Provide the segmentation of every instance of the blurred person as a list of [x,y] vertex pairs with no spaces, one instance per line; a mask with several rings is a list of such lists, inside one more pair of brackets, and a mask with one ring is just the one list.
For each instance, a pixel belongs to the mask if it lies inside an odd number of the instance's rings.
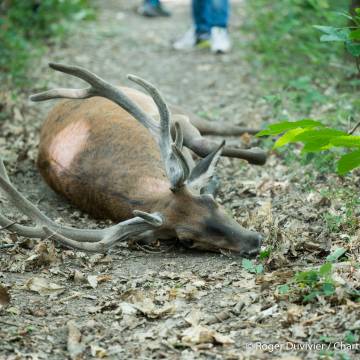
[[143,4],[137,10],[140,15],[147,17],[167,17],[171,16],[171,14],[163,5],[160,0],[144,0]]
[[172,44],[175,50],[188,50],[195,47],[202,48],[210,47],[213,52],[218,53],[225,53],[231,50],[231,43],[228,31],[228,23],[230,8],[229,0],[192,0],[192,10],[193,26],[181,37]]

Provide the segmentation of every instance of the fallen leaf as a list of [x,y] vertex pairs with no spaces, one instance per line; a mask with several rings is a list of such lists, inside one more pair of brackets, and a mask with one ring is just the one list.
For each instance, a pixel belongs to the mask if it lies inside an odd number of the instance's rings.
[[73,278],[74,282],[80,284],[78,283],[83,283],[85,282],[85,278],[84,274],[80,271],[76,269],[75,271],[74,269]]
[[192,309],[189,314],[185,317],[185,321],[191,325],[194,326],[198,325],[201,317],[201,314],[199,310],[197,309]]
[[65,291],[65,287],[62,286],[54,283],[49,282],[46,278],[35,277],[30,279],[25,283],[25,288],[31,291],[37,292],[38,294],[43,295],[56,295],[60,294]]
[[132,304],[125,302],[121,302],[119,306],[121,309],[123,315],[135,315],[138,311]]
[[106,358],[108,355],[107,350],[99,346],[91,344],[90,346],[91,350],[91,354],[93,357],[100,358]]
[[213,342],[213,332],[207,328],[201,325],[194,325],[196,326],[192,326],[184,331],[182,335],[182,343],[192,345],[195,344],[209,343]]
[[85,349],[85,345],[81,342],[81,333],[74,321],[69,321],[67,324],[68,334],[67,345],[67,349],[69,353],[70,358],[73,359],[80,359],[82,354]]
[[87,280],[90,286],[95,289],[97,287],[98,283],[97,276],[95,275],[89,275],[87,278]]
[[142,302],[138,302],[133,304],[133,306],[146,316],[153,319],[162,317],[171,313],[174,311],[174,306],[170,304],[165,304],[164,306],[160,307],[156,307],[152,300],[148,298],[145,298]]
[[213,330],[201,325],[195,325],[185,330],[182,334],[182,342],[186,345],[190,345],[188,346],[207,343],[218,343],[223,345],[235,343],[230,337],[221,334]]

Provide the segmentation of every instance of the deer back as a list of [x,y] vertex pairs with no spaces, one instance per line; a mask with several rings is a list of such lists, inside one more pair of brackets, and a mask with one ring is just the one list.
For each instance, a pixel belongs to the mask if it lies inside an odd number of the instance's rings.
[[[47,118],[41,131],[38,161],[39,170],[46,181],[53,189],[67,198],[74,204],[83,210],[98,218],[110,218],[114,220],[126,219],[132,216],[132,211],[136,208],[147,212],[159,198],[159,193],[169,191],[169,183],[166,177],[158,146],[148,130],[137,121],[127,112],[111,101],[100,97],[94,97],[89,99],[79,100],[65,100],[56,105]],[[126,88],[120,89],[148,114],[153,115],[157,114],[156,106],[150,97],[134,89]]]

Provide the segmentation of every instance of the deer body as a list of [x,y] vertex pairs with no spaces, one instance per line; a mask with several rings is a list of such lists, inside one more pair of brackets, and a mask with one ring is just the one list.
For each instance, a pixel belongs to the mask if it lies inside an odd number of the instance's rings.
[[[163,196],[170,192],[170,187],[156,142],[149,132],[127,112],[109,100],[98,97],[82,100],[67,100],[58,104],[50,113],[42,128],[39,148],[38,167],[43,177],[49,185],[59,193],[71,200],[76,206],[98,218],[109,218],[115,221],[131,218],[135,209],[150,212]],[[152,115],[157,115],[157,108],[150,97],[134,89],[122,88],[125,94],[135,101],[146,112]]]
[[[56,98],[77,99],[60,102],[50,113],[42,128],[39,149],[38,166],[43,177],[54,190],[63,195],[80,208],[97,217],[114,219],[120,223],[106,229],[78,229],[57,224],[42,213],[16,190],[11,183],[0,160],[0,187],[19,209],[36,223],[35,227],[24,226],[13,222],[0,213],[0,226],[16,231],[19,235],[42,238],[52,237],[63,245],[89,251],[104,252],[115,242],[127,240],[176,238],[194,247],[212,250],[229,249],[244,255],[256,254],[260,250],[261,237],[258,233],[244,229],[217,203],[212,195],[207,193],[207,186],[214,173],[216,164],[221,155],[242,158],[254,163],[263,164],[266,157],[263,152],[230,148],[204,138],[185,113],[174,107],[172,114],[162,96],[154,86],[142,79],[132,75],[127,76],[147,91],[150,96],[131,88],[113,86],[82,67],[50,64],[53,69],[81,78],[91,86],[84,89],[55,89],[31,96],[33,102]],[[190,156],[189,149],[204,158],[195,164]]]

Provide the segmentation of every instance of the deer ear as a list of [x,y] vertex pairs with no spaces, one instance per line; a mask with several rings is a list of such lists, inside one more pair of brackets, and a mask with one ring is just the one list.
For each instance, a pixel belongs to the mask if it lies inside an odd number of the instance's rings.
[[221,155],[222,150],[225,145],[225,141],[223,141],[219,147],[209,154],[204,158],[198,162],[191,172],[186,183],[187,186],[199,193],[203,187],[207,185],[207,184],[214,174],[217,162]]

